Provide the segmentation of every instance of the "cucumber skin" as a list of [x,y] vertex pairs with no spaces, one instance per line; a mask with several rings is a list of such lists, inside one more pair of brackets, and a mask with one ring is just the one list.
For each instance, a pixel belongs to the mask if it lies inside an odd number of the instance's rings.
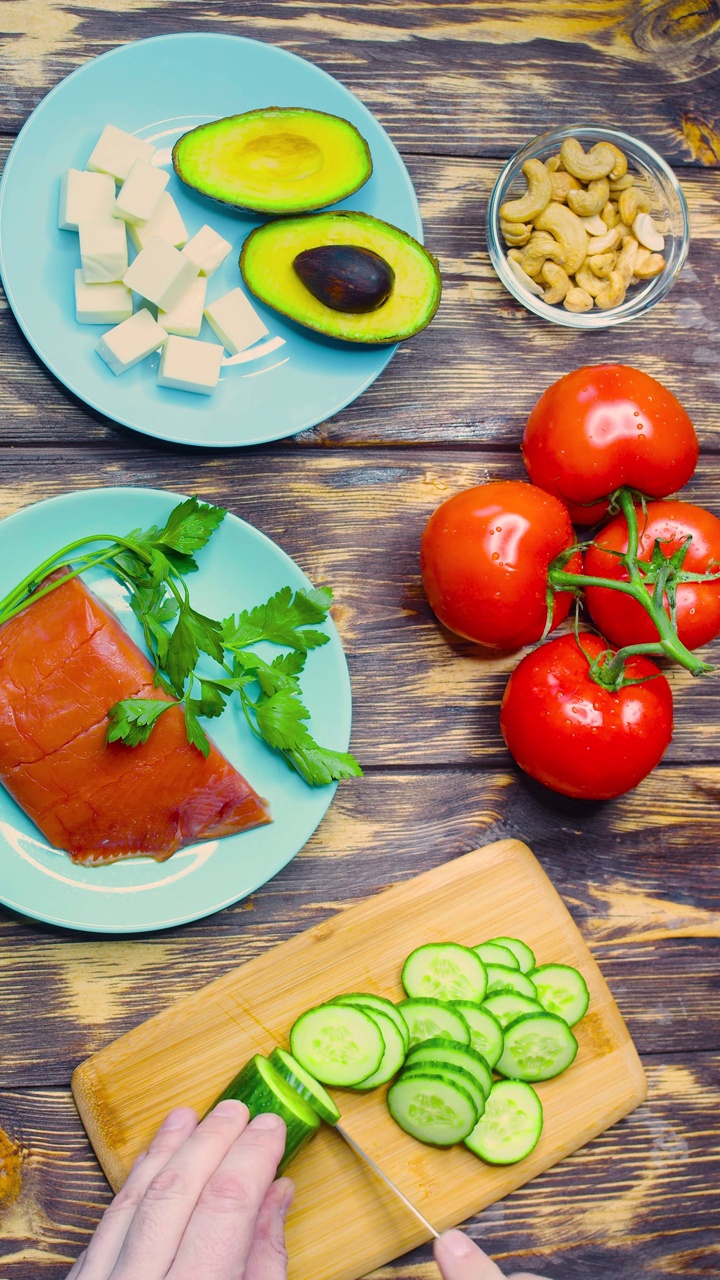
[[[307,1103],[306,1109],[317,1123],[304,1122],[298,1115],[294,1115],[282,1100],[274,1094],[269,1084],[263,1079],[257,1066],[257,1060],[268,1061],[257,1054],[241,1070],[212,1104],[211,1111],[221,1100],[232,1099],[243,1102],[248,1108],[251,1119],[260,1114],[271,1113],[278,1115],[284,1120],[286,1127],[285,1150],[277,1171],[281,1175],[292,1160],[315,1135],[321,1126],[321,1120]],[[298,1094],[299,1103],[303,1103]]]

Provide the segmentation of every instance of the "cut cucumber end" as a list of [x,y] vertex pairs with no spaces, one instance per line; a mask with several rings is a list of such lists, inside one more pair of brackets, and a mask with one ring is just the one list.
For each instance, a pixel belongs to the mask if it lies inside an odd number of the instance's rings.
[[340,1120],[341,1114],[334,1101],[320,1083],[288,1052],[277,1046],[272,1052],[268,1060],[270,1064],[314,1111],[327,1123],[333,1125]]

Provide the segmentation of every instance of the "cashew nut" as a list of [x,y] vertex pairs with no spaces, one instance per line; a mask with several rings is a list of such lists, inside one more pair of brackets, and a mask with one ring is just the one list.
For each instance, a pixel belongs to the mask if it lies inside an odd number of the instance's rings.
[[608,175],[610,182],[614,182],[621,181],[627,175],[628,165],[627,158],[623,152],[613,144],[608,142],[606,145],[615,153],[615,162]]
[[560,167],[561,162],[559,154],[548,157],[545,159],[544,163],[547,170],[550,175],[556,172]]
[[622,278],[626,286],[629,284],[633,276],[636,259],[639,246],[637,240],[631,236],[626,236],[623,241],[622,248],[617,259],[616,269]]
[[580,313],[591,310],[593,306],[593,298],[586,290],[580,287],[574,287],[569,289],[563,301],[564,308],[571,312]]
[[551,177],[541,160],[531,159],[523,163],[522,170],[528,184],[528,189],[522,197],[505,203],[500,207],[500,216],[508,222],[529,222],[546,208],[551,198]]
[[559,265],[565,265],[565,252],[555,237],[546,231],[542,230],[533,230],[527,250],[532,250],[546,259],[551,259]]
[[656,253],[652,253],[643,246],[638,249],[634,269],[634,275],[636,279],[643,280],[651,279],[658,275],[665,269],[666,261],[662,255]]
[[635,218],[640,211],[649,211],[649,202],[644,192],[634,186],[620,192],[618,200],[618,207],[621,219],[628,227],[632,226]]
[[567,203],[571,210],[579,216],[588,217],[598,214],[609,199],[609,185],[606,178],[602,178],[589,183],[587,189],[576,191],[572,190],[568,192]]
[[586,154],[577,138],[566,138],[561,147],[561,158],[566,170],[581,181],[588,182],[607,176],[617,163],[617,149],[609,143],[598,142]]
[[592,237],[589,242],[588,247],[588,255],[594,255],[601,254],[615,249],[620,245],[623,233],[619,224],[608,230],[604,236]]
[[640,244],[649,250],[662,252],[664,248],[664,237],[657,229],[650,215],[646,212],[639,212],[635,218],[632,225],[633,232]]
[[516,259],[509,255],[516,251],[510,250],[508,257],[508,264],[511,270],[523,287],[532,294],[539,297],[544,297],[544,289],[531,278],[526,273]]
[[634,182],[634,175],[626,172],[624,175],[618,178],[612,178],[612,172],[609,176],[610,188],[611,194],[615,195],[624,190],[632,186]]
[[563,300],[571,286],[570,278],[561,266],[549,260],[542,265],[541,276],[549,285],[544,294],[544,300],[550,304],[555,304]]
[[616,202],[609,201],[601,211],[600,216],[606,227],[610,230],[621,221]]
[[546,207],[535,220],[535,227],[539,230],[549,231],[559,243],[565,255],[564,268],[571,276],[583,262],[588,250],[588,237],[581,221],[567,206],[553,202]]
[[592,236],[604,235],[608,228],[599,213],[589,217],[580,217],[588,234]]
[[603,310],[608,310],[621,305],[625,298],[626,292],[626,283],[619,271],[615,270],[611,274],[606,283],[596,297],[596,305]]
[[552,196],[552,200],[562,203],[566,203],[568,195],[571,190],[577,191],[581,190],[581,185],[577,179],[565,171],[556,171],[550,175]]
[[592,255],[588,257],[587,262],[594,275],[599,279],[606,279],[615,268],[617,257],[616,252],[607,252],[607,253]]
[[524,246],[528,241],[532,233],[532,225],[530,224],[508,222],[500,218],[500,230],[507,244],[514,246]]
[[594,274],[589,265],[589,260],[586,260],[575,273],[575,282],[577,286],[582,289],[594,298],[604,287],[604,281],[599,278]]

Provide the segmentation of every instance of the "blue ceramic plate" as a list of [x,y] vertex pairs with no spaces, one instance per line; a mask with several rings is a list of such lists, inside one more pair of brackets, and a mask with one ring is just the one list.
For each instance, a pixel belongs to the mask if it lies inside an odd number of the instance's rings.
[[[181,850],[164,864],[145,858],[98,868],[75,866],[65,853],[54,850],[1,786],[0,791],[0,901],[25,915],[63,927],[103,933],[134,933],[166,928],[206,916],[248,895],[278,872],[301,849],[320,822],[333,798],[337,785],[313,788],[251,734],[235,702],[208,727],[219,748],[270,803],[274,821],[268,826]],[[180,497],[163,491],[127,488],[76,492],[33,505],[0,522],[0,597],[66,541],[100,531],[122,534],[134,528],[162,522]],[[204,613],[218,618],[261,602],[282,586],[308,587],[308,578],[280,548],[245,522],[229,514],[199,558],[200,571],[192,580],[192,602]],[[351,720],[351,692],[344,652],[334,624],[327,622],[330,643],[309,654],[302,681],[312,734],[323,744],[340,751],[348,748]],[[142,636],[121,586],[111,577],[97,570],[87,581],[116,611],[129,632],[142,648]],[[265,646],[270,655],[279,650]]]
[[[256,444],[286,437],[324,421],[358,397],[378,376],[394,354],[395,346],[366,347],[323,338],[282,318],[278,313],[254,301],[269,330],[269,337],[223,367],[220,385],[210,397],[157,387],[157,355],[116,378],[93,350],[105,327],[75,323],[73,271],[80,264],[77,233],[57,230],[59,178],[69,167],[83,168],[104,125],[110,123],[153,142],[159,153],[155,158],[172,173],[168,189],[177,202],[190,235],[207,222],[235,246],[208,284],[208,301],[242,284],[237,260],[246,235],[262,221],[224,207],[188,189],[172,172],[171,149],[179,135],[205,121],[270,105],[310,107],[348,118],[369,142],[375,170],[365,187],[335,207],[361,210],[391,222],[421,240],[423,231],[416,198],[407,170],[387,134],[363,104],[333,78],[307,61],[276,47],[240,37],[209,34],[179,34],[124,45],[87,64],[59,84],[36,108],[21,132],[8,159],[0,189],[0,272],[11,307],[24,333],[48,368],[77,396],[108,417],[148,435],[178,443],[219,447]],[[218,341],[205,322],[200,337]]]

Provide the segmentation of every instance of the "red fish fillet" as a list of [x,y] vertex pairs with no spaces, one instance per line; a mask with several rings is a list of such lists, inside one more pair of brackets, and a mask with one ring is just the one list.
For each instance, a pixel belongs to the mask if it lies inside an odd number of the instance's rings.
[[36,602],[0,628],[0,780],[53,846],[66,850],[75,862],[102,864],[144,854],[163,861],[184,845],[225,836],[271,821],[268,805],[212,743],[208,759],[187,742],[182,709],[173,707],[158,719],[148,742],[132,749],[118,742],[106,746],[107,712],[117,701],[137,696],[172,701],[152,684],[153,666],[131,639],[113,613],[76,578]]

